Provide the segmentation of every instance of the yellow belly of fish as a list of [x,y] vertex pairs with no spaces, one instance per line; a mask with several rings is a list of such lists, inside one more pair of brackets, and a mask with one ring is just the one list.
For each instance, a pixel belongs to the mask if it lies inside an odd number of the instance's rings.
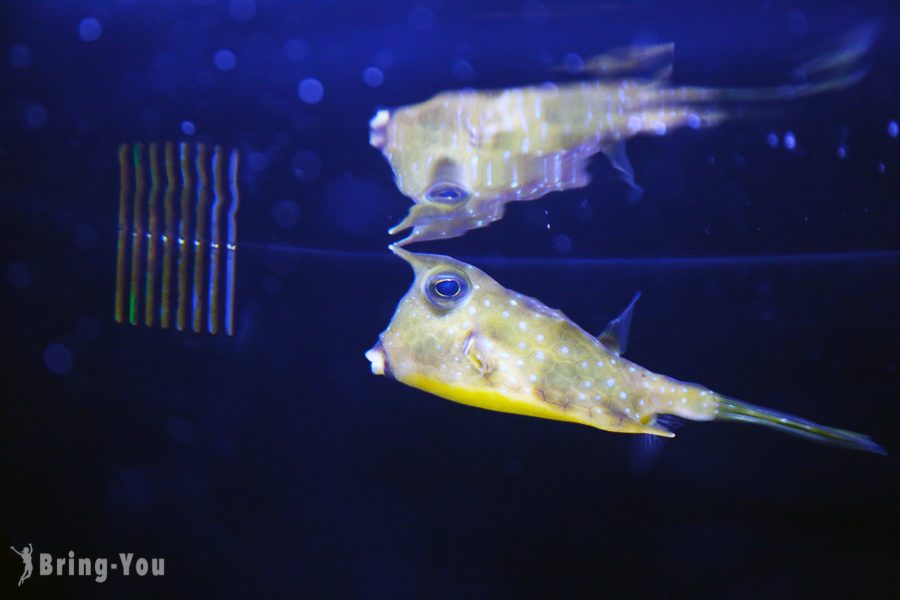
[[571,413],[533,397],[522,394],[512,395],[490,388],[461,386],[457,384],[450,384],[427,376],[415,374],[404,377],[401,381],[411,386],[458,403],[494,411],[576,423],[597,427],[597,425],[584,416]]

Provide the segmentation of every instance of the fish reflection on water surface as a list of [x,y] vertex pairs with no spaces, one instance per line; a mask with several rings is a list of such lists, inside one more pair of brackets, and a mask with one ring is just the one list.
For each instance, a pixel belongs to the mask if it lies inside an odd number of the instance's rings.
[[388,232],[393,234],[412,228],[412,232],[398,244],[460,236],[471,229],[483,227],[502,218],[507,202],[537,199],[550,192],[583,187],[591,180],[586,168],[592,155],[602,152],[629,183],[634,184],[632,170],[624,150],[626,140],[641,134],[664,135],[682,127],[709,127],[747,111],[747,104],[783,101],[846,87],[860,80],[859,58],[868,50],[874,33],[865,28],[844,39],[839,49],[810,61],[794,73],[798,84],[778,87],[737,89],[673,86],[669,81],[673,48],[671,44],[618,49],[590,60],[579,68],[580,73],[596,77],[651,71],[652,77],[596,80],[507,89],[446,91],[423,103],[378,112],[370,122],[370,144],[382,151],[392,167],[398,189],[415,202],[404,220]]
[[885,450],[864,435],[820,425],[795,417],[734,400],[697,384],[687,383],[653,372],[623,358],[634,301],[598,338],[589,334],[559,312],[530,297],[508,290],[477,268],[445,256],[412,253],[392,245],[392,250],[412,266],[415,276],[412,287],[400,301],[391,322],[374,347],[366,353],[374,374],[390,375],[405,384],[456,402],[492,410],[578,423],[609,431],[674,437],[657,416],[672,415],[695,421],[728,420],[759,424],[829,444],[883,454]]

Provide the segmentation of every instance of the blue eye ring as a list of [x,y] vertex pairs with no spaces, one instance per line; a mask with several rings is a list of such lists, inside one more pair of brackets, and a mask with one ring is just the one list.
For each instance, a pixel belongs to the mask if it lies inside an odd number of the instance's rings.
[[454,273],[448,273],[444,272],[433,275],[428,280],[425,291],[428,298],[433,304],[443,308],[448,308],[460,300],[467,294],[469,287],[467,280],[461,275]]
[[469,192],[462,187],[453,183],[443,182],[439,182],[433,184],[426,193],[425,196],[429,201],[440,204],[455,205],[465,202],[470,196]]

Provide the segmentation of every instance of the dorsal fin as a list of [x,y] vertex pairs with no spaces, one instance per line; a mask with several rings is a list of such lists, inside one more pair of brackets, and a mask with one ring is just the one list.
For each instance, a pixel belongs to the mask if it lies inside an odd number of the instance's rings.
[[602,333],[598,336],[598,340],[610,351],[617,355],[625,354],[627,347],[634,306],[641,295],[641,292],[637,292],[630,303],[622,313],[610,322]]

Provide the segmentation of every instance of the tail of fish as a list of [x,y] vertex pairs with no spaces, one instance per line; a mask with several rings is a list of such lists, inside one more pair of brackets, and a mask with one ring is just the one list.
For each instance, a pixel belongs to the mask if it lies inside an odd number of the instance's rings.
[[885,449],[865,435],[845,430],[820,425],[798,417],[724,397],[718,397],[718,410],[713,419],[717,420],[745,422],[764,426],[784,432],[834,446],[886,455]]

